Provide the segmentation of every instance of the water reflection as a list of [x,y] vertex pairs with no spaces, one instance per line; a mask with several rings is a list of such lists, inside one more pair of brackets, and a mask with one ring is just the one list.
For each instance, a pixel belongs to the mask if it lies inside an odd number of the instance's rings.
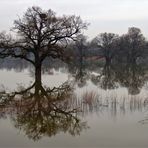
[[92,79],[93,84],[98,85],[100,85],[101,88],[106,90],[111,89],[120,88],[118,87],[123,87],[127,88],[129,94],[134,95],[136,95],[140,93],[140,91],[148,79],[147,74],[147,70],[141,65],[139,65],[135,63],[136,64],[128,65],[105,65],[100,73],[96,76],[97,75],[92,75],[91,81]]
[[[79,135],[85,130],[89,131],[93,128],[90,122],[87,118],[92,118],[95,114],[95,122],[99,124],[101,121],[101,117],[109,116],[111,121],[126,115],[139,112],[143,114],[148,108],[148,97],[140,95],[141,91],[145,86],[148,79],[147,71],[147,67],[145,65],[138,63],[126,64],[128,63],[119,63],[113,62],[109,64],[100,65],[94,61],[89,63],[88,59],[83,58],[80,60],[76,60],[66,65],[61,64],[58,68],[58,63],[43,67],[43,72],[49,71],[53,68],[60,69],[61,67],[61,72],[67,74],[70,79],[65,83],[57,87],[50,88],[43,86],[41,82],[36,79],[34,83],[30,87],[26,88],[20,86],[18,90],[9,94],[5,89],[0,93],[0,119],[10,118],[14,126],[22,132],[26,134],[29,138],[35,140],[39,140],[45,137],[49,137],[57,135],[60,133],[67,133],[73,136]],[[140,123],[147,123],[147,118],[141,121]],[[120,92],[124,87],[125,94]],[[59,79],[58,74],[56,79],[60,80]],[[87,129],[89,125],[91,128]],[[138,118],[137,122],[140,120]]]
[[90,73],[86,66],[85,62],[83,58],[80,58],[78,61],[72,62],[68,64],[68,70],[70,74],[70,77],[71,75],[74,79],[75,85],[76,83],[79,88],[80,86],[80,88],[85,86],[86,85],[89,78],[89,73]]
[[70,106],[68,102],[71,97],[73,90],[70,84],[67,82],[56,88],[57,87],[51,88],[53,89],[42,87],[41,82],[35,81],[35,83],[31,86],[26,89],[24,89],[20,87],[20,90],[12,93],[1,92],[0,115],[1,118],[5,118],[9,115],[13,122],[14,126],[24,132],[30,139],[37,140],[41,139],[44,135],[50,137],[55,135],[61,132],[68,133],[73,136],[80,135],[81,131],[88,128],[86,122],[82,122],[78,115],[79,110],[76,108],[72,108],[72,106]]
[[106,90],[108,89],[112,89],[117,88],[117,83],[116,85],[117,81],[116,72],[112,64],[105,64],[105,65],[102,69],[101,74],[100,72],[97,76],[93,75],[92,74],[92,79],[91,79],[93,83],[93,84],[98,85],[100,85],[101,88]]
[[[117,116],[128,114],[131,112],[135,112],[137,111],[141,112],[147,110],[148,104],[148,98],[145,96],[141,96],[140,94],[142,89],[144,89],[146,82],[147,84],[148,78],[147,71],[148,67],[144,63],[132,62],[133,63],[119,62],[114,61],[111,63],[105,63],[104,66],[100,66],[95,62],[94,61],[90,64],[89,62],[84,59],[82,60],[84,61],[78,61],[80,60],[74,61],[71,66],[70,64],[69,70],[78,86],[79,86],[80,81],[77,81],[77,78],[86,85],[81,85],[82,87],[86,86],[88,81],[91,81],[95,86],[99,87],[104,90],[104,94],[107,94],[108,91],[118,90],[114,93],[115,94],[103,95],[99,92],[101,90],[100,89],[91,91],[91,87],[89,83],[89,92],[88,90],[84,92],[81,96],[79,94],[77,97],[76,106],[81,106],[82,114],[82,116],[85,116],[96,113],[98,114],[106,112],[113,118]],[[116,92],[121,91],[119,90],[122,88],[126,88],[128,92],[129,93],[124,95],[119,94],[117,97]]]
[[134,64],[130,64],[125,66],[126,67],[122,67],[122,71],[118,72],[119,81],[121,85],[122,86],[127,88],[129,93],[129,94],[134,95],[139,94],[146,81],[148,80],[147,73],[145,72],[147,72],[142,65],[139,65],[135,63]]
[[[87,85],[87,82],[90,80],[95,85],[100,87],[105,90],[118,88],[121,87],[126,87],[130,95],[135,95],[140,93],[140,91],[148,79],[147,71],[148,69],[146,62],[147,61],[139,62],[134,62],[130,63],[117,61],[114,61],[111,63],[100,64],[100,63],[94,60],[90,60],[83,57],[84,58],[76,58],[70,61],[66,64],[63,63],[57,60],[52,61],[50,58],[49,62],[47,62],[48,60],[43,63],[42,72],[43,73],[53,74],[52,68],[53,69],[57,70],[62,69],[62,72],[67,73],[68,73],[69,77],[72,77],[77,85],[77,86],[81,88]],[[22,62],[23,63],[18,65],[19,62],[17,60],[11,61],[8,60],[8,63],[6,62],[7,60],[3,62],[2,61],[1,68],[7,68],[8,70],[13,68],[17,71],[21,71],[25,68],[27,68],[27,62],[26,64],[23,60]],[[31,73],[33,68],[29,68]],[[12,64],[7,64],[9,63],[14,63]]]

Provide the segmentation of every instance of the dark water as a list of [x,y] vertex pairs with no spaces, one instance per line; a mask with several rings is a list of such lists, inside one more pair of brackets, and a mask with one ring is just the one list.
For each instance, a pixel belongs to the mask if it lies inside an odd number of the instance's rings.
[[94,147],[107,148],[111,147],[124,148],[122,147],[144,148],[148,146],[148,126],[147,122],[148,116],[148,87],[147,83],[148,79],[148,73],[147,68],[135,65],[121,68],[106,66],[108,67],[93,68],[93,66],[84,67],[71,65],[71,67],[51,68],[45,68],[42,78],[42,84],[49,96],[51,100],[45,100],[46,92],[44,95],[39,93],[37,94],[39,99],[36,101],[37,96],[35,92],[34,86],[24,93],[19,93],[14,96],[14,92],[19,92],[29,87],[34,83],[34,79],[32,76],[32,68],[26,68],[22,71],[11,69],[0,69],[1,91],[0,122],[0,147],[23,147],[27,148],[38,147],[87,147]]

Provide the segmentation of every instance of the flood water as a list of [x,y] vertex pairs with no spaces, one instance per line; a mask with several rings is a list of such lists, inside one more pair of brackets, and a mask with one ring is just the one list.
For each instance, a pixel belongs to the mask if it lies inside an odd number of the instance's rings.
[[[148,84],[147,86],[148,78],[148,72],[146,68],[140,69],[137,65],[120,69],[115,67],[114,70],[110,67],[98,67],[93,69],[91,65],[83,69],[72,65],[71,67],[48,68],[43,72],[42,79],[42,85],[46,90],[50,90],[51,99],[60,96],[59,100],[53,101],[53,107],[43,100],[44,96],[40,96],[41,101],[37,103],[33,103],[34,91],[33,87],[29,88],[30,92],[26,91],[23,95],[18,93],[16,97],[15,101],[11,99],[15,92],[18,92],[24,90],[29,87],[34,83],[34,79],[32,75],[32,68],[27,68],[19,70],[14,68],[3,68],[0,70],[1,96],[2,104],[0,107],[0,147],[9,147],[14,148],[18,147],[29,148],[35,147],[37,148],[52,147],[75,148],[79,147],[98,148],[133,148],[144,148],[148,146]],[[2,102],[8,98],[12,100],[8,103]],[[22,102],[29,97],[31,101]],[[70,85],[71,89],[62,86]],[[53,88],[57,88],[54,93],[51,91]],[[30,103],[35,104],[30,107]]]

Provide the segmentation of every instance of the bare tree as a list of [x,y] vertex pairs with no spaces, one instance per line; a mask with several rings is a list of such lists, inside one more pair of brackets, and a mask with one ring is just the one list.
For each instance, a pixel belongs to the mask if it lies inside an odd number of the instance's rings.
[[144,52],[144,51],[146,48],[146,40],[142,33],[140,29],[135,27],[132,27],[128,29],[128,33],[121,36],[120,39],[120,51],[118,51],[122,54],[118,56],[121,58],[122,57],[126,57],[127,61],[127,63],[132,63],[130,64],[136,63],[136,62],[138,58],[143,56]]
[[103,56],[105,58],[106,62],[106,64],[110,64],[113,57],[116,53],[117,49],[117,40],[119,36],[113,33],[103,33],[99,34],[95,39],[94,38],[92,42],[97,45],[100,55],[101,56]]
[[18,19],[14,21],[14,27],[11,29],[16,32],[12,35],[9,35],[5,33],[1,33],[0,35],[0,39],[1,57],[10,56],[16,58],[21,58],[26,60],[33,64],[35,68],[35,74],[36,78],[40,83],[41,81],[41,69],[42,63],[46,57],[58,58],[62,58],[63,56],[63,46],[65,46],[69,40],[73,40],[77,38],[75,37],[81,33],[81,29],[86,29],[87,25],[87,23],[83,23],[80,17],[74,16],[75,15],[70,16],[66,16],[64,15],[61,17],[57,17],[55,13],[51,10],[45,11],[38,7],[32,7],[27,10],[23,17]]

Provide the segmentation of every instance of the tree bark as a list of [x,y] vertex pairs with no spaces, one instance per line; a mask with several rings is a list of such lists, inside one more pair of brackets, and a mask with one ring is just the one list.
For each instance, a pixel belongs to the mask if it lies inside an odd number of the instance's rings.
[[41,79],[42,81],[41,76],[41,64],[36,66],[35,67],[35,81],[39,81],[41,84]]
[[35,94],[38,95],[40,90],[41,84],[42,86],[41,72],[41,66],[42,66],[41,62],[37,61],[35,67]]
[[110,65],[112,61],[112,59],[108,57],[104,58],[106,59],[106,65]]

